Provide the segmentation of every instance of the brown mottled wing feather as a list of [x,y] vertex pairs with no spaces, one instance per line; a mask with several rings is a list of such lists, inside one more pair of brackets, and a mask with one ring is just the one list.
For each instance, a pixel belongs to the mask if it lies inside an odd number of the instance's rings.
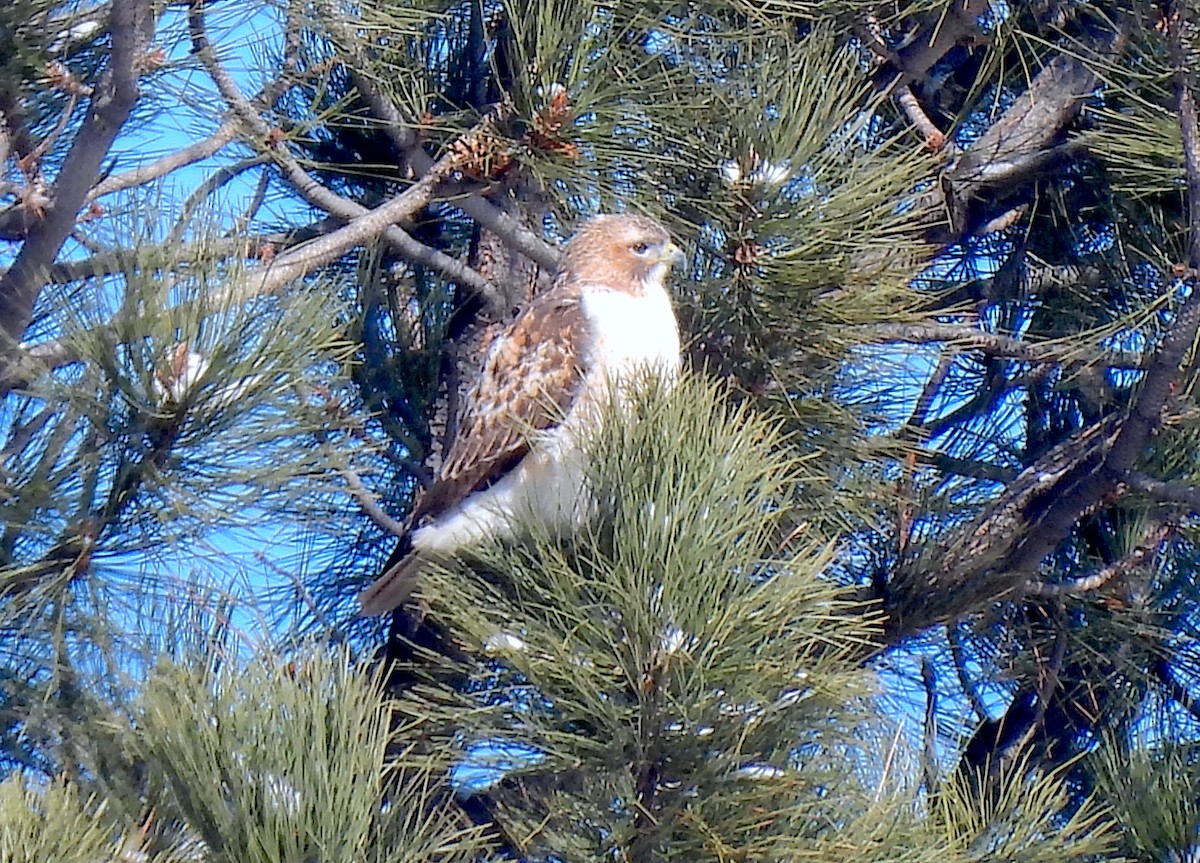
[[480,378],[471,391],[455,438],[438,477],[415,504],[412,524],[425,517],[438,515],[473,492],[494,483],[529,451],[529,433],[553,427],[568,411],[579,390],[582,379],[587,326],[578,297],[553,290],[536,299],[490,347]]

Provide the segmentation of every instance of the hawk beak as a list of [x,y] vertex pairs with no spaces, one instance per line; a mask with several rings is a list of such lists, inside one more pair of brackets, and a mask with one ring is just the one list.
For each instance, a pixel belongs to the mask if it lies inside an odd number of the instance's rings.
[[687,259],[682,249],[672,242],[668,242],[663,249],[662,257],[662,261],[670,265],[680,265]]

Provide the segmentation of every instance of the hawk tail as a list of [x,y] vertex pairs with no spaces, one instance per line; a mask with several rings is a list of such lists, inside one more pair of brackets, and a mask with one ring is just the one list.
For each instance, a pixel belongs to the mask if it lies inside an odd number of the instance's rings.
[[373,616],[390,612],[404,602],[415,589],[421,569],[427,561],[419,552],[413,551],[403,557],[387,569],[370,585],[359,594],[360,616]]

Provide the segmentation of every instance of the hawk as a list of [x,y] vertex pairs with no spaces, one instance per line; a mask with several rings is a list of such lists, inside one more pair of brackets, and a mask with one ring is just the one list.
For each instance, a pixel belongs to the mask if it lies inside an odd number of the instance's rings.
[[669,268],[683,256],[663,226],[648,218],[631,215],[604,215],[588,220],[566,244],[558,272],[550,288],[538,295],[489,347],[479,378],[468,393],[458,431],[435,481],[417,497],[399,559],[359,596],[363,615],[387,613],[408,598],[423,565],[489,539],[511,539],[515,520],[524,515],[551,525],[569,527],[579,518],[586,499],[581,439],[601,410],[639,370],[652,369],[669,380],[679,373],[681,347],[677,322],[665,282]]

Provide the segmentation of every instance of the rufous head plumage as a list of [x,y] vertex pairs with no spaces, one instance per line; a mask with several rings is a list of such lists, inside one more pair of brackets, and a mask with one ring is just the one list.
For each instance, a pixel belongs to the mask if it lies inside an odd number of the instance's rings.
[[664,227],[652,219],[636,215],[603,215],[591,219],[582,225],[565,246],[559,272],[560,276],[579,282],[610,285],[628,285],[634,290],[642,290],[653,285],[661,285],[671,265],[682,260],[683,254]]

